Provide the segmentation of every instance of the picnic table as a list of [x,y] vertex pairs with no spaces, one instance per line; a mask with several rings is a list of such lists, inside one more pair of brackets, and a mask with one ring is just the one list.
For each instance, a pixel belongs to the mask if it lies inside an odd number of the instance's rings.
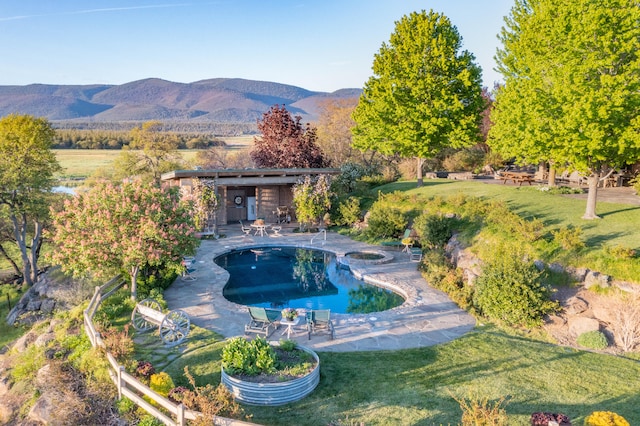
[[534,179],[534,175],[530,173],[524,172],[517,172],[505,171],[500,173],[499,178],[503,180],[503,184],[510,180],[511,180],[515,183],[518,183],[520,187],[524,181],[531,185]]

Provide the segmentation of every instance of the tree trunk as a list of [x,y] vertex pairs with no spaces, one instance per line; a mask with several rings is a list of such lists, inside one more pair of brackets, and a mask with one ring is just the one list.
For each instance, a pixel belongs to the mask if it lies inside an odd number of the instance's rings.
[[417,157],[417,187],[422,187],[423,185],[423,176],[422,169],[423,159],[419,157]]
[[2,245],[0,245],[0,255],[6,259],[11,265],[14,271],[17,276],[21,276],[22,273],[19,267],[15,262],[8,254]]
[[599,219],[600,217],[596,215],[597,188],[599,180],[599,173],[592,173],[588,179],[588,194],[585,215],[581,218],[586,219]]
[[557,186],[556,185],[556,171],[555,167],[552,166],[554,165],[550,165],[549,169],[548,178],[548,186],[553,187]]
[[137,276],[139,271],[139,267],[137,264],[136,266],[132,266],[130,271],[131,279],[131,300],[136,301],[137,299]]
[[30,255],[31,271],[31,279],[33,283],[37,282],[39,273],[38,269],[37,264],[41,242],[42,234],[42,229],[43,227],[40,221],[36,220],[34,223],[34,234],[32,239],[31,246],[29,254]]
[[30,287],[33,283],[31,271],[31,265],[29,257],[27,254],[26,237],[26,230],[27,226],[26,219],[26,215],[22,213],[21,221],[19,221],[17,216],[13,212],[10,216],[13,226],[15,240],[20,252],[23,264],[22,273],[23,283]]

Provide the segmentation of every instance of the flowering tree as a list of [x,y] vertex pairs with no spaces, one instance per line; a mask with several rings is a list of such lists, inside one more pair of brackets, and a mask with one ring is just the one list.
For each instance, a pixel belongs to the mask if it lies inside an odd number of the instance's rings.
[[131,297],[135,300],[137,296],[137,276],[142,266],[179,265],[184,254],[193,254],[197,245],[190,205],[181,203],[179,193],[171,188],[166,190],[153,185],[133,182],[115,186],[105,183],[98,184],[88,192],[66,201],[62,211],[53,212],[53,228],[51,239],[57,247],[51,254],[51,260],[61,265],[63,270],[79,276],[90,272],[99,277],[124,269],[129,273],[131,280]]
[[319,175],[315,182],[308,176],[293,187],[294,202],[296,209],[296,215],[300,223],[302,228],[320,220],[323,214],[327,212],[331,206],[329,189],[330,185],[328,176],[324,175]]

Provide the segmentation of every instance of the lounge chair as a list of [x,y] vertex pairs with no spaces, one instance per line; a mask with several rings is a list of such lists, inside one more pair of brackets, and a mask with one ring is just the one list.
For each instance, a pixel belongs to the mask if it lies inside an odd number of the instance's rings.
[[245,325],[245,333],[253,332],[254,333],[263,334],[267,337],[278,328],[281,315],[279,310],[257,307],[249,307],[249,314],[251,318],[250,322]]
[[395,241],[390,241],[382,242],[381,245],[387,247],[396,247],[399,249],[404,246],[406,245],[401,242],[405,239],[410,237],[411,233],[411,229],[405,229],[405,231],[403,235],[399,240]]
[[328,332],[332,341],[335,337],[335,333],[333,323],[330,317],[330,310],[312,310],[307,313],[307,324],[308,338],[310,341],[312,333],[324,332]]

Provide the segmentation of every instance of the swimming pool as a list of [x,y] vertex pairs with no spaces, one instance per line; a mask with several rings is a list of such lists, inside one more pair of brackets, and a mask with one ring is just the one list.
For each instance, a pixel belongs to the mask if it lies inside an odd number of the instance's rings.
[[277,308],[331,309],[332,313],[367,313],[384,311],[403,304],[404,299],[396,293],[367,283],[354,277],[348,269],[340,266],[334,254],[326,251],[288,247],[256,247],[229,252],[214,259],[215,263],[228,271],[231,277],[223,289],[223,296],[229,301],[244,305]]

